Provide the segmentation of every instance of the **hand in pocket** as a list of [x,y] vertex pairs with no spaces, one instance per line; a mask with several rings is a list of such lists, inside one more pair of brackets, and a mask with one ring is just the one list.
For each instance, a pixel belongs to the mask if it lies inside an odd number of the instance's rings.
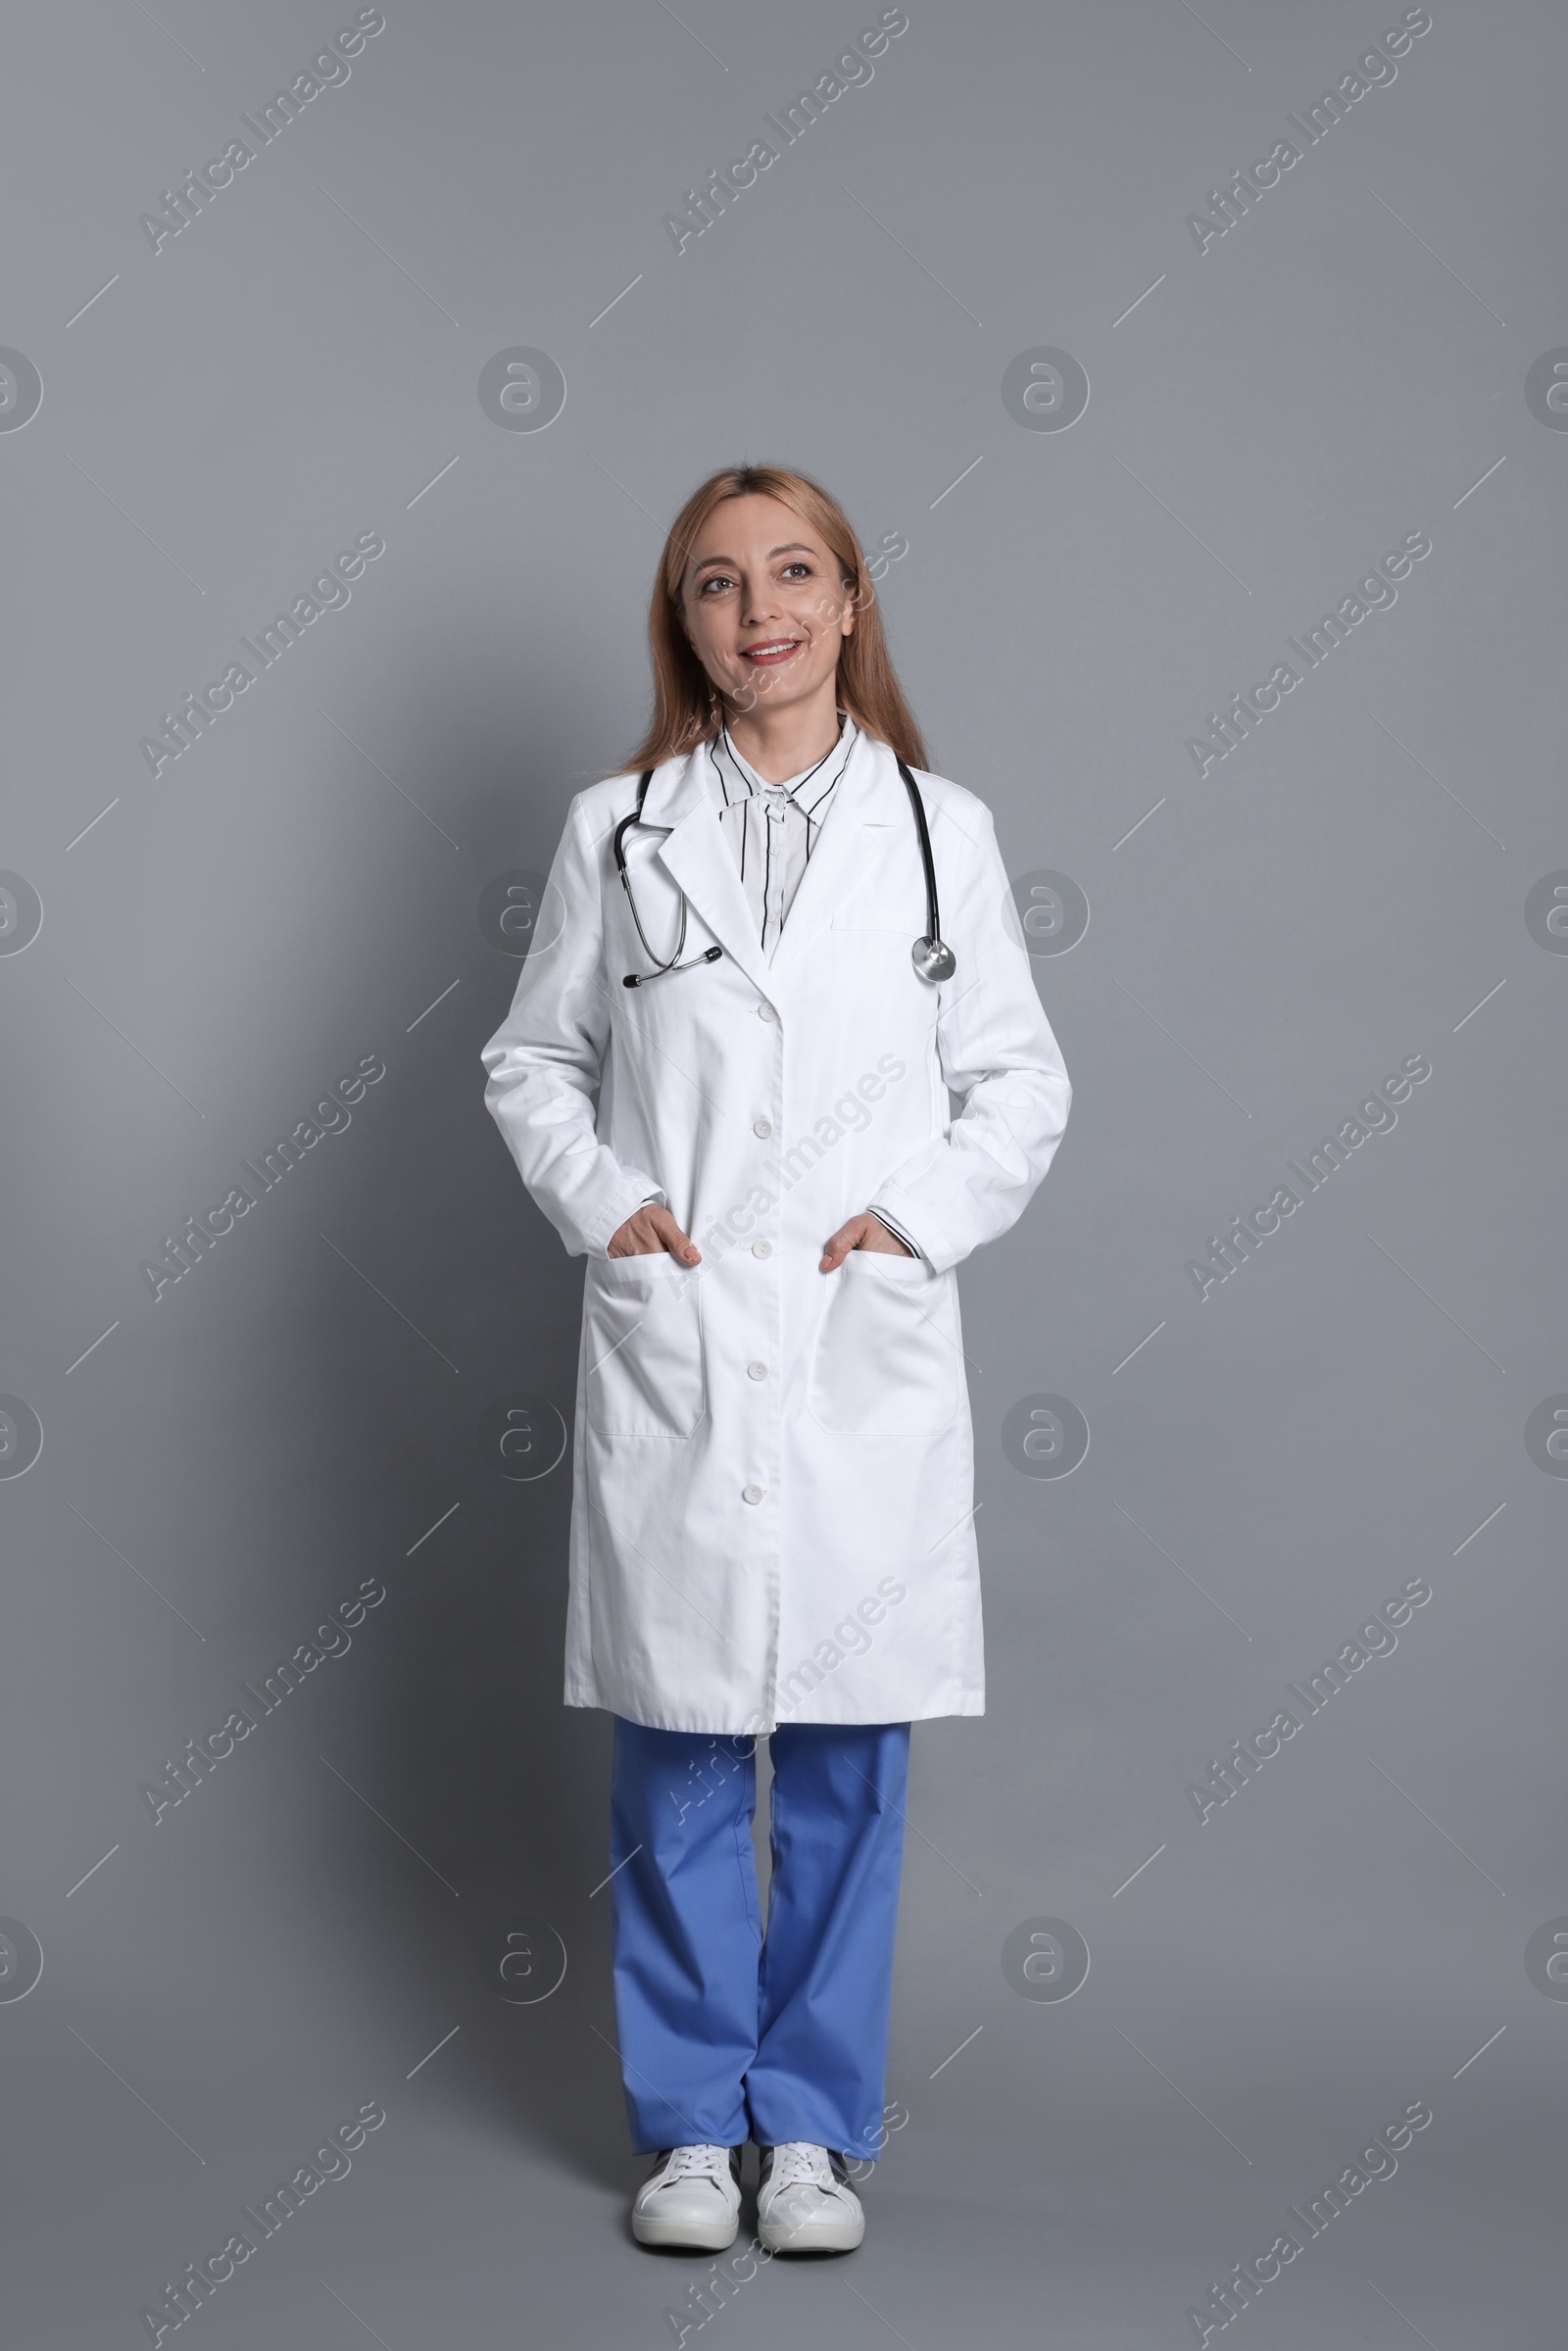
[[818,1269],[824,1273],[834,1271],[852,1250],[862,1249],[873,1252],[910,1256],[915,1254],[872,1212],[862,1212],[840,1227],[825,1246]]
[[684,1265],[695,1265],[701,1261],[701,1253],[667,1209],[659,1203],[649,1202],[640,1208],[615,1231],[608,1245],[607,1253],[611,1258],[666,1251]]

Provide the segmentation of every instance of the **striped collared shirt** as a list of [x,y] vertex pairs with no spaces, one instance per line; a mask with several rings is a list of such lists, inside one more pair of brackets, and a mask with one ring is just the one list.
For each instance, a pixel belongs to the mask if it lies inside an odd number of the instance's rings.
[[859,734],[853,719],[841,710],[841,732],[833,748],[800,774],[776,784],[765,782],[737,751],[725,727],[700,751],[707,784],[735,860],[764,954],[771,958],[804,872],[820,837],[841,777]]

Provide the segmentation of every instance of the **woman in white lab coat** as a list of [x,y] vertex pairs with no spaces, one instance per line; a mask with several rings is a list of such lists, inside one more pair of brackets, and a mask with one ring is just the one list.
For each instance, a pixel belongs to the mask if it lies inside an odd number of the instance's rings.
[[[484,1052],[488,1102],[530,1192],[586,1269],[577,1392],[565,1700],[615,1715],[612,1837],[615,1995],[627,2106],[636,2147],[659,2157],[632,2209],[639,2241],[722,2249],[738,2229],[741,2145],[762,2148],[758,2229],[764,2252],[850,2249],[864,2229],[848,2164],[877,2152],[909,1722],[984,1710],[970,1424],[955,1266],[1015,1223],[1046,1172],[1064,1129],[1071,1090],[1036,987],[989,811],[968,790],[933,774],[892,668],[863,554],[842,509],[818,486],[784,468],[744,466],[716,473],[690,497],[670,531],[651,606],[654,719],[625,770],[574,799],[511,1012]],[[774,1865],[763,1937],[749,1845],[757,1736],[770,1738]]]

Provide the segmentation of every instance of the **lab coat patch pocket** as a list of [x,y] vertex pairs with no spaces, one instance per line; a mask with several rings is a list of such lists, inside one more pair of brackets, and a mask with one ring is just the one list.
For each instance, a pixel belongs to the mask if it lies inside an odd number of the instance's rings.
[[603,1437],[688,1439],[706,1412],[706,1393],[699,1282],[663,1250],[611,1259],[589,1258],[585,1283],[584,1315],[586,1408],[590,1426]]
[[960,1356],[951,1275],[933,1273],[923,1259],[854,1249],[837,1273],[822,1277],[829,1292],[818,1324],[808,1394],[810,1415],[829,1432],[865,1436],[933,1436],[951,1426],[958,1410]]

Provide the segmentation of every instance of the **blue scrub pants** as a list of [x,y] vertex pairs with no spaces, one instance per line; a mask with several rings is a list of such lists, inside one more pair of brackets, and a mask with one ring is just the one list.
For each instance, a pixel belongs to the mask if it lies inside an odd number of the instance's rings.
[[678,2144],[808,2141],[867,2160],[879,2149],[910,1726],[782,1725],[771,1736],[771,1876],[765,1940],[750,1832],[756,1804],[755,1741],[745,1737],[652,1730],[615,1717],[611,1829],[612,1969],[619,2050],[634,2149],[643,2153]]

